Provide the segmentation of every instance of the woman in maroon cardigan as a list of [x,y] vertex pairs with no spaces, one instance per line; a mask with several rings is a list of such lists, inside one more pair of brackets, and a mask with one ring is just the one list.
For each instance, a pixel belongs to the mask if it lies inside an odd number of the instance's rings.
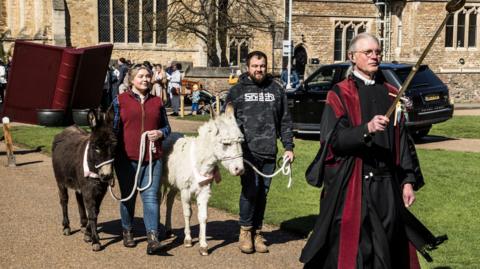
[[[162,154],[161,141],[169,135],[170,127],[161,98],[154,96],[150,94],[152,73],[146,66],[138,66],[129,70],[128,75],[129,87],[127,91],[117,96],[112,103],[115,114],[113,126],[118,139],[117,154],[115,162],[115,169],[123,199],[133,191],[135,192],[129,201],[121,202],[120,207],[121,220],[123,231],[123,242],[125,247],[136,247],[132,232],[135,204],[137,192],[132,189],[137,187],[144,188],[149,184],[149,157],[146,153],[143,162],[139,164],[139,151],[142,133],[147,132],[146,150],[151,142],[156,146],[152,158],[152,181],[150,187],[140,192],[143,205],[143,212],[144,222],[147,234],[147,254],[151,255],[165,246],[158,239],[159,209],[158,193],[162,171]],[[137,186],[134,186],[136,170],[140,164]]]

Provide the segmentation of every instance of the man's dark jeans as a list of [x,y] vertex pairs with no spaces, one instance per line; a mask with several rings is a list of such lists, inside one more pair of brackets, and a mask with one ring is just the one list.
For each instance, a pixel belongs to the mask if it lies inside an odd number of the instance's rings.
[[[239,205],[240,211],[240,215],[239,226],[253,226],[254,229],[261,229],[263,222],[266,205],[266,199],[269,189],[271,181],[271,178],[266,178],[259,175],[247,164],[245,164],[245,172],[241,177],[242,190],[241,192]],[[274,159],[262,159],[244,153],[244,158],[251,162],[259,170],[268,175],[274,172],[276,164]]]

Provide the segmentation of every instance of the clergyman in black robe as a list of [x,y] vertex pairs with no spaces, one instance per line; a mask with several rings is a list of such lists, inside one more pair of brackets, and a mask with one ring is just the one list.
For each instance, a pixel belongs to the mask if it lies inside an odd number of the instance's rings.
[[[424,185],[414,147],[405,129],[403,117],[387,119],[383,116],[391,104],[397,91],[394,87],[385,82],[381,75],[366,77],[354,67],[354,73],[329,91],[321,122],[321,135],[322,147],[328,147],[328,154],[324,163],[324,184],[320,205],[320,214],[300,258],[307,268],[400,268],[420,268],[416,252],[416,248],[429,260],[428,250],[435,248],[443,239],[434,237],[407,209],[414,200],[413,190],[405,191],[405,186],[416,190]],[[357,64],[367,64],[366,70],[372,66],[370,58],[379,58],[380,53],[378,40],[368,34],[362,34],[357,40],[365,47],[358,51],[365,57],[355,59]],[[332,137],[329,144],[325,144],[325,136],[333,129]]]

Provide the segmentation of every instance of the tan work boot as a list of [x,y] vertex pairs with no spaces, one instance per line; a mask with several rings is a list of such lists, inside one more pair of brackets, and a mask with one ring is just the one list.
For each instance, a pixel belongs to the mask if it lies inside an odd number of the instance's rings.
[[265,244],[265,240],[266,241],[260,233],[260,230],[256,230],[258,231],[255,231],[254,240],[254,247],[256,252],[261,253],[267,253],[269,252],[268,248]]
[[239,249],[244,253],[250,254],[254,252],[252,236],[252,226],[242,226],[240,227],[239,244]]

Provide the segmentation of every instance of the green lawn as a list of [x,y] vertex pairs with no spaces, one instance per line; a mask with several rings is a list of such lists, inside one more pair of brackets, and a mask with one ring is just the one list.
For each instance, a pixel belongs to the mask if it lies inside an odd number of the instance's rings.
[[[411,210],[436,234],[448,234],[449,240],[432,254],[435,261],[431,264],[422,263],[424,268],[446,267],[457,268],[474,268],[480,264],[478,256],[480,252],[480,208],[477,201],[480,196],[480,185],[477,181],[480,177],[480,169],[477,164],[480,159],[480,153],[453,152],[438,150],[418,150],[419,156],[427,184],[417,194],[417,201]],[[293,175],[294,181],[291,189],[286,188],[288,178],[280,176],[274,178],[269,196],[266,214],[266,223],[278,225],[285,229],[305,235],[311,228],[319,210],[319,200],[320,190],[309,186],[304,179],[304,173],[306,167],[313,158],[318,148],[318,141],[311,141],[296,139],[296,160],[293,165]],[[227,175],[222,169],[223,181],[219,184],[213,186],[212,197],[210,201],[211,206],[223,209],[234,214],[238,214],[238,199],[240,191],[240,178]],[[22,126],[12,128],[14,143],[31,148],[41,147],[44,152],[50,152],[51,143],[53,135],[60,132],[62,128],[29,127]],[[470,127],[478,129],[479,121],[471,117],[456,117],[446,123],[450,127],[444,128],[449,137],[461,137],[469,133],[474,134],[472,130],[453,127],[459,121],[459,126],[468,123]]]
[[434,124],[429,134],[454,138],[471,138],[480,139],[480,117],[476,116],[454,116],[453,118],[445,122],[437,124]]
[[[431,264],[422,261],[423,268],[447,267],[456,268],[474,268],[480,264],[479,252],[480,254],[480,207],[477,202],[480,196],[480,185],[477,181],[480,177],[480,169],[477,164],[480,159],[480,153],[469,153],[434,150],[419,150],[419,155],[425,179],[427,184],[417,194],[417,200],[412,209],[416,216],[421,220],[437,235],[446,233],[450,239],[431,254],[435,262]],[[280,226],[284,229],[297,232],[303,235],[307,234],[311,229],[319,210],[319,202],[320,190],[307,185],[303,175],[307,164],[314,156],[314,152],[318,142],[296,140],[296,150],[297,158],[294,164],[294,183],[291,189],[286,188],[287,178],[279,176],[275,177],[269,194],[266,215],[266,222]],[[240,179],[236,177],[231,177],[222,170],[223,180],[220,184],[214,186],[213,194],[209,204],[214,207],[223,209],[238,215],[238,199],[240,191]]]
[[209,120],[210,119],[210,115],[209,114],[201,115],[189,115],[187,114],[191,112],[186,112],[183,118],[179,116],[175,117],[174,118],[178,120],[183,120],[196,121],[200,121],[205,122]]

